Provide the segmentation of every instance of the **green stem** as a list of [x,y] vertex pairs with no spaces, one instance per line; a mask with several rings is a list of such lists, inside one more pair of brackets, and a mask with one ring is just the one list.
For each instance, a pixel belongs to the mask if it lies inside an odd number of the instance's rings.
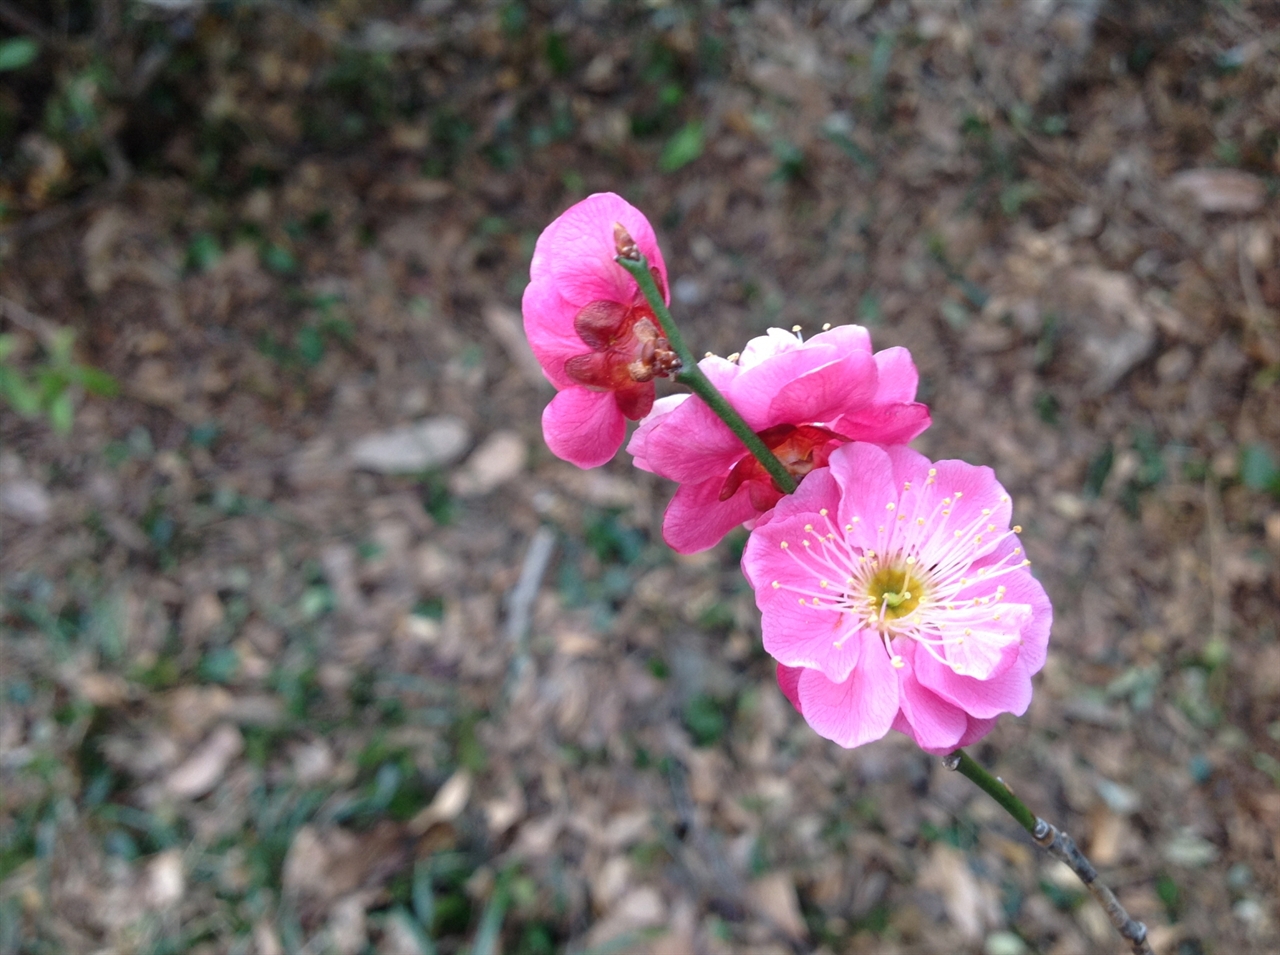
[[673,377],[701,398],[716,415],[722,420],[769,473],[780,490],[789,494],[795,491],[798,484],[782,463],[771,451],[699,368],[695,357],[688,347],[665,304],[651,272],[646,257],[637,251],[635,257],[617,256],[616,261],[633,276],[658,320],[669,343],[681,360],[683,369]]
[[1037,817],[1013,793],[1005,783],[989,773],[966,753],[959,749],[943,759],[947,768],[955,770],[971,780],[989,795],[1025,829],[1034,837],[1038,838],[1037,827]]

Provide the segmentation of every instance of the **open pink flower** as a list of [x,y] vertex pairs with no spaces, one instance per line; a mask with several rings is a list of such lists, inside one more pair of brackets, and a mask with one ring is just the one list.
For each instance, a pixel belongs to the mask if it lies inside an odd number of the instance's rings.
[[[710,355],[699,366],[797,480],[825,465],[832,450],[851,439],[893,445],[909,441],[930,425],[928,408],[914,400],[919,376],[906,348],[889,348],[873,354],[868,332],[860,326],[838,326],[806,340],[777,328],[750,341],[736,362]],[[776,504],[783,493],[741,442],[700,398],[686,395],[660,399],[627,445],[636,466],[680,482],[664,518],[663,533],[669,546],[688,554],[714,546],[733,526],[756,519]]]
[[1001,713],[1023,714],[1032,698],[1031,678],[1044,664],[1052,614],[1046,592],[1030,573],[1010,519],[1010,500],[990,469],[950,460],[934,464],[910,449],[853,443],[831,452],[827,468],[813,474],[752,531],[741,562],[763,616],[763,647],[778,661],[779,686],[815,732],[848,748],[883,737],[891,727],[907,734],[928,752],[943,755],[988,733]]
[[569,208],[543,231],[536,243],[522,306],[526,336],[545,374],[559,392],[543,412],[543,426],[546,443],[557,456],[583,467],[596,467],[611,459],[623,442],[626,419],[638,420],[648,414],[654,402],[653,377],[665,375],[674,356],[633,277],[616,263],[615,225],[620,225],[646,257],[659,288],[667,298],[667,272],[652,227],[643,214],[615,194],[595,194]]

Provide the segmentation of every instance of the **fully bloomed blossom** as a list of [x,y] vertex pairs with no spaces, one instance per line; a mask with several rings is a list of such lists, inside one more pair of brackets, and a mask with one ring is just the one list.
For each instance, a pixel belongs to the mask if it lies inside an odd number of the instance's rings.
[[[906,348],[889,348],[873,354],[868,331],[858,325],[833,327],[805,341],[778,328],[750,341],[736,362],[710,355],[698,365],[797,480],[824,466],[833,450],[851,439],[892,445],[905,442],[922,432],[931,423],[927,407],[914,400],[919,376]],[[741,442],[700,398],[686,395],[661,398],[627,445],[636,466],[681,483],[664,516],[663,537],[677,552],[690,553],[711,547],[736,525],[754,520],[771,509],[783,493]]]
[[778,661],[778,681],[784,693],[817,733],[848,748],[883,737],[891,727],[911,736],[924,750],[941,755],[985,736],[1001,713],[1023,714],[1032,698],[1031,678],[1044,664],[1052,613],[1045,591],[1030,573],[1010,519],[1011,501],[990,469],[955,461],[932,462],[905,447],[882,448],[857,442],[833,451],[827,468],[811,476],[752,531],[741,563],[762,611],[764,648]]
[[569,208],[546,228],[537,240],[522,306],[526,335],[543,371],[559,392],[543,412],[543,426],[546,443],[557,456],[585,468],[605,464],[623,443],[626,419],[638,420],[648,414],[654,402],[653,377],[665,374],[673,356],[634,278],[616,263],[615,226],[620,225],[648,260],[657,285],[667,298],[667,271],[651,225],[642,213],[613,193],[595,194]]

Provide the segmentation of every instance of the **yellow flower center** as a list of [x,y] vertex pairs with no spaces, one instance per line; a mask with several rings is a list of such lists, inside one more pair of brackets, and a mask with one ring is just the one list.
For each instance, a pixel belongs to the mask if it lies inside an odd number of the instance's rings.
[[896,620],[907,616],[914,612],[924,595],[925,584],[922,578],[913,572],[914,568],[904,564],[895,563],[878,569],[867,582],[867,596],[869,605],[877,616],[883,611],[883,620]]

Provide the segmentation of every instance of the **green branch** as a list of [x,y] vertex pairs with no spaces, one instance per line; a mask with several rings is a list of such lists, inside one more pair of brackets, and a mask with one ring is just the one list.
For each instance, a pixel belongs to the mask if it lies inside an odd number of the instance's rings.
[[633,276],[660,324],[664,335],[681,360],[683,369],[673,377],[701,398],[716,415],[722,420],[769,473],[779,488],[785,493],[793,493],[798,484],[782,463],[771,451],[699,368],[695,357],[689,349],[665,304],[651,272],[647,258],[632,244],[627,255],[619,255],[615,260]]
[[1116,931],[1127,941],[1134,955],[1154,955],[1143,923],[1133,919],[1120,903],[1110,888],[1101,881],[1095,868],[1068,834],[1036,816],[1013,793],[1003,781],[993,776],[962,750],[958,749],[943,759],[943,764],[947,769],[960,772],[987,793],[1028,832],[1036,843],[1071,869],[1103,908]]
[[960,773],[971,780],[998,803],[1034,838],[1037,834],[1037,817],[1013,793],[1003,781],[993,776],[961,749],[944,758],[944,766]]

